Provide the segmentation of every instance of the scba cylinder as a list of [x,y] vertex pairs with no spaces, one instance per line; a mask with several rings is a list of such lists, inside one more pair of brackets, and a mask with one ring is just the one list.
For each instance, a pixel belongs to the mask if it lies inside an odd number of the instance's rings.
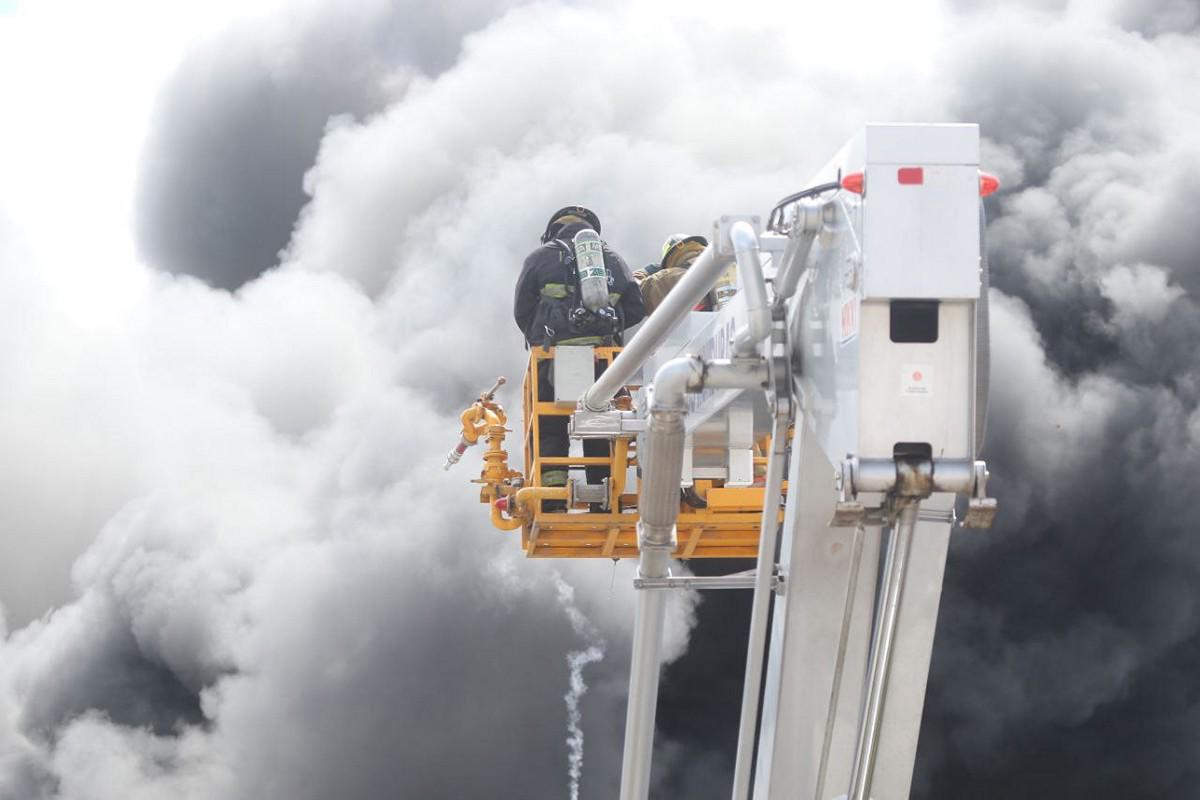
[[731,301],[738,291],[737,282],[737,265],[731,265],[718,279],[713,289],[714,309],[719,310],[723,308]]
[[578,231],[573,240],[582,302],[587,309],[595,312],[610,305],[608,295],[609,291],[608,271],[605,265],[602,242],[597,232],[589,229]]

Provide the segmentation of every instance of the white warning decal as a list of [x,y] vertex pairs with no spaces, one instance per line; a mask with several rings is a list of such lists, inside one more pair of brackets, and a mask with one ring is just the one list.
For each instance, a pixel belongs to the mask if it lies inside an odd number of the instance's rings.
[[908,397],[931,397],[933,393],[933,369],[931,364],[906,364],[902,366],[901,383],[901,396]]

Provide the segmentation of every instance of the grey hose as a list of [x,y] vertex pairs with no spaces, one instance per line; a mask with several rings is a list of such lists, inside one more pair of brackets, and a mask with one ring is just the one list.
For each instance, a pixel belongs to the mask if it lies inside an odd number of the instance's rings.
[[976,376],[975,399],[975,458],[980,457],[986,433],[987,416],[990,382],[990,341],[989,298],[990,278],[986,239],[986,211],[981,198],[979,209],[981,286],[981,293],[976,309]]

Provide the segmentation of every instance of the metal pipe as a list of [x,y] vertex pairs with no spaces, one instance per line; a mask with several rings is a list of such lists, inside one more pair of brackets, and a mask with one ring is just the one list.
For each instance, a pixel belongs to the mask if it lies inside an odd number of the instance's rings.
[[[766,363],[763,359],[704,362],[694,356],[673,359],[660,367],[654,378],[649,417],[639,456],[643,474],[639,504],[638,540],[640,553],[638,578],[653,580],[669,577],[669,559],[676,546],[676,523],[680,505],[679,490],[685,442],[686,393],[711,386],[717,388],[762,388],[767,378]],[[665,601],[662,592],[641,591],[637,606],[622,771],[621,800],[644,800],[648,795]],[[683,281],[667,297],[676,295]]]
[[646,441],[645,460],[642,465],[643,477],[639,507],[641,518],[638,523],[639,576],[653,578],[668,575],[667,563],[669,555],[674,549],[676,537],[675,526],[679,504],[679,478],[682,468],[685,433],[682,411],[664,411],[651,418]]
[[865,533],[865,527],[860,524],[855,527],[849,559],[850,569],[843,602],[843,613],[834,670],[820,758],[817,782],[817,797],[826,797],[825,786],[839,702],[852,621],[860,571]]
[[[753,589],[756,585],[756,577],[752,572],[718,576],[673,576],[662,578],[635,578],[634,587],[641,590],[666,590],[679,589],[710,590]],[[778,585],[778,581],[773,579],[770,584],[773,591]]]
[[866,698],[860,722],[859,737],[847,800],[869,800],[878,749],[879,735],[887,692],[897,624],[911,546],[919,511],[919,500],[914,499],[907,502],[900,511],[897,523],[888,538],[883,577],[871,645],[871,652],[867,675]]
[[522,519],[514,517],[506,520],[501,515],[500,509],[495,504],[495,500],[491,504],[491,523],[498,529],[507,531],[514,530],[521,527],[525,523]]
[[647,427],[642,441],[644,452],[638,456],[643,472],[640,498],[639,545],[643,550],[640,572],[646,577],[661,577],[665,572],[665,563],[660,573],[653,549],[669,545],[674,536],[674,529],[679,507],[679,482],[682,470],[685,436],[684,416],[686,412],[685,395],[689,388],[699,388],[704,378],[704,366],[697,357],[688,357],[672,360],[661,367],[655,377]]
[[786,300],[794,294],[800,278],[807,266],[807,260],[816,237],[821,228],[822,206],[814,203],[801,203],[797,209],[796,225],[793,230],[799,230],[799,235],[791,237],[783,255],[774,282],[776,300]]
[[[684,395],[690,387],[699,385],[704,375],[703,364],[696,358],[673,359],[660,368],[654,379],[654,392],[644,439],[644,452],[639,455],[643,471],[639,508],[641,516],[637,526],[640,555],[638,577],[646,579],[663,578],[669,576],[669,557],[676,543],[675,524],[679,508],[679,481],[682,469],[685,434],[683,418],[686,412]],[[621,800],[644,800],[648,796],[665,608],[664,593],[643,591],[638,596],[633,645],[620,794]]]
[[735,389],[765,389],[768,378],[767,363],[763,358],[752,359],[716,359],[703,363],[703,377],[698,388]]
[[[640,553],[638,578],[653,580],[669,577],[669,559],[676,546],[676,522],[679,510],[679,483],[682,471],[685,436],[686,393],[708,386],[746,388],[762,386],[766,378],[765,362],[759,360],[745,363],[721,362],[706,364],[694,356],[670,360],[657,370],[640,460],[643,472],[639,506],[638,538]],[[648,794],[665,600],[662,592],[641,591],[638,598],[622,769],[621,800],[645,800]],[[678,285],[668,297],[679,291]]]
[[729,234],[734,250],[747,310],[747,324],[735,331],[734,342],[735,352],[741,355],[749,355],[753,353],[757,344],[769,336],[772,322],[760,256],[759,242],[753,227],[748,222],[738,221],[731,226]]
[[[855,492],[888,492],[898,485],[900,478],[898,471],[902,465],[900,460],[883,458],[855,459],[852,468],[852,483]],[[932,461],[932,490],[942,492],[969,493],[973,489],[975,481],[974,462],[966,459],[943,459],[939,458]]]
[[643,472],[640,497],[639,546],[642,551],[640,570],[642,577],[661,577],[666,574],[665,557],[659,558],[659,551],[664,548],[674,549],[674,531],[679,508],[679,482],[681,477],[686,433],[684,424],[686,393],[707,387],[720,388],[761,388],[767,379],[766,364],[762,359],[739,361],[720,360],[706,363],[694,355],[671,360],[658,369],[654,379],[648,421],[639,458]]
[[680,411],[686,408],[684,398],[689,388],[698,388],[705,377],[705,364],[697,356],[686,356],[671,360],[659,368],[653,380],[653,395],[650,406],[651,418],[656,411]]
[[624,743],[620,793],[620,800],[645,800],[649,792],[651,757],[659,677],[659,672],[667,593],[658,591],[640,591],[638,595],[628,704]]
[[496,393],[502,386],[506,384],[507,380],[505,376],[499,376],[492,387],[481,395],[480,400],[489,401],[493,400]]
[[580,401],[585,410],[604,411],[617,391],[627,383],[650,355],[686,316],[693,306],[707,294],[728,262],[717,255],[714,246],[710,245],[697,258],[686,271],[684,276],[667,295],[662,303],[642,324],[639,330],[605,372],[581,397]]
[[733,786],[732,800],[746,800],[749,794],[756,726],[762,679],[762,673],[779,525],[778,517],[787,445],[788,414],[777,414],[772,432],[772,455],[768,463],[760,525],[760,539],[756,567],[756,579],[752,607]]
[[567,487],[525,487],[519,490],[515,496],[517,507],[530,507],[530,504],[539,500],[558,499],[565,500],[569,499],[569,492]]
[[895,486],[897,478],[895,459],[879,459],[858,459],[854,461],[851,473],[854,492],[888,492]]
[[975,482],[975,462],[968,459],[936,459],[932,460],[932,491],[964,493],[972,492]]
[[980,241],[980,273],[981,287],[980,296],[975,307],[975,335],[975,402],[974,457],[979,458],[986,435],[987,411],[990,386],[990,337],[989,304],[990,272],[986,236],[987,232],[985,207],[981,197],[979,219]]

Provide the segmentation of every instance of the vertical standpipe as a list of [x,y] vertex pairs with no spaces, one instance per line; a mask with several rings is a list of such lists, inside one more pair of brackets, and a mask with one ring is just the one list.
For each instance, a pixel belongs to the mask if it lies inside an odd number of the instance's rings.
[[[644,441],[643,480],[639,505],[641,518],[638,524],[639,577],[660,578],[669,575],[669,558],[676,545],[675,526],[679,503],[679,485],[682,469],[685,440],[684,416],[686,412],[684,395],[688,388],[702,385],[703,365],[697,358],[681,358],[667,363],[655,374],[654,395]],[[648,796],[666,597],[663,591],[643,589],[639,592],[636,613],[620,794],[621,800],[643,800]]]
[[[768,378],[766,362],[759,357],[703,362],[695,356],[675,359],[661,366],[653,380],[648,425],[640,445],[643,479],[639,507],[638,539],[640,552],[639,577],[652,579],[669,577],[669,559],[676,546],[675,524],[679,509],[685,437],[686,393],[704,388],[764,389]],[[637,604],[622,773],[620,800],[644,800],[648,795],[666,599],[659,590],[642,589]],[[604,374],[580,398],[581,407],[593,411],[606,411],[610,400],[712,286],[727,264],[708,246]],[[736,334],[738,354],[753,357],[757,344],[771,334],[771,317],[759,255],[758,241],[752,227],[740,222],[731,233],[748,298],[749,320]]]
[[777,414],[772,434],[772,452],[768,463],[760,528],[759,548],[756,565],[756,582],[752,604],[750,631],[748,640],[742,704],[734,773],[733,800],[746,800],[749,796],[751,772],[761,688],[767,629],[779,527],[778,517],[787,445],[788,416]]
[[886,546],[883,575],[872,638],[867,678],[866,697],[860,725],[858,742],[847,800],[869,800],[873,778],[881,724],[891,667],[893,648],[913,537],[918,517],[919,500],[911,500],[901,509],[896,525],[891,529]]
[[[695,356],[675,359],[663,365],[655,375],[647,429],[643,439],[643,478],[639,503],[639,577],[658,578],[669,576],[669,559],[676,546],[675,525],[678,513],[685,438],[686,393],[704,388],[764,389],[767,378],[766,362],[759,360],[734,363],[727,361],[703,362]],[[648,796],[666,598],[662,590],[642,589],[639,595],[635,625],[623,760],[620,800],[645,800]]]

